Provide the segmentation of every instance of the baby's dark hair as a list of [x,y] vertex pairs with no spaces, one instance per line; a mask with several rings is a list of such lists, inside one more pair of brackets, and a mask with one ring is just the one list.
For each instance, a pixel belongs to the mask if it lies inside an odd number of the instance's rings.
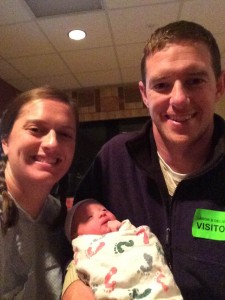
[[75,223],[77,222],[73,222],[74,220],[74,216],[76,211],[78,207],[84,203],[89,202],[93,202],[98,203],[100,202],[93,198],[89,198],[81,200],[74,204],[74,206],[68,210],[66,218],[64,227],[65,231],[65,233],[69,241],[71,240],[71,236],[72,224],[73,226],[73,234],[72,238],[78,237],[77,236],[77,227],[79,225]]

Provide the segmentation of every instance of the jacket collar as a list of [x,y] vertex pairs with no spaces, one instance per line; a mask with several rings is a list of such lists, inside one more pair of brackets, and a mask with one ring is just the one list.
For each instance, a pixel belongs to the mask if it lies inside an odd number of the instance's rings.
[[[132,158],[139,167],[149,173],[155,174],[161,172],[160,169],[155,141],[153,136],[152,125],[151,119],[149,120],[138,134],[126,142],[126,146],[129,153]],[[204,172],[217,164],[221,159],[225,157],[225,121],[219,116],[215,114],[214,119],[214,124],[213,143],[213,149],[207,162],[202,169],[200,173]]]
[[150,119],[145,125],[141,131],[134,137],[127,141],[126,144],[129,153],[132,158],[139,167],[149,173],[156,172],[158,171],[159,165],[156,145],[154,140],[152,128],[152,123]]

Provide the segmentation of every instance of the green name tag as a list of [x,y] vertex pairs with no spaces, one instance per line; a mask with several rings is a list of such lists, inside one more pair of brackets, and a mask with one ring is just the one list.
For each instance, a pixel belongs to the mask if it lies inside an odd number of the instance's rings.
[[193,237],[195,237],[213,240],[225,241],[225,212],[221,211],[216,211],[204,209],[196,209],[196,210],[193,221],[192,228],[192,233]]

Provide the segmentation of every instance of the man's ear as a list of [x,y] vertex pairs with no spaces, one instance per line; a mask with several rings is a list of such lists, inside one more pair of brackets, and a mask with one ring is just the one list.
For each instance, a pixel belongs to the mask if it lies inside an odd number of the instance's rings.
[[217,88],[216,95],[216,102],[220,100],[220,98],[224,95],[225,91],[225,71],[223,71],[219,77],[217,81],[216,88]]
[[139,88],[142,98],[143,101],[146,106],[147,108],[148,106],[148,101],[146,93],[146,88],[143,82],[141,81],[139,81]]
[[8,139],[7,138],[3,138],[1,142],[3,151],[6,156],[8,155]]

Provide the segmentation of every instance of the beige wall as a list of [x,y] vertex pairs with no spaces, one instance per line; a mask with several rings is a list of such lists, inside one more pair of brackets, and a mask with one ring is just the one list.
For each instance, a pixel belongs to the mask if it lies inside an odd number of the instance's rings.
[[137,83],[132,85],[122,86],[117,86],[105,87],[93,89],[85,89],[77,90],[72,92],[72,97],[77,104],[79,112],[79,116],[80,122],[82,122],[108,120],[130,118],[142,117],[150,115],[142,100]]
[[[87,89],[77,90],[72,92],[72,97],[78,106],[79,112],[79,117],[81,122],[107,120],[127,118],[148,116],[149,115],[148,111],[144,105],[142,101],[140,93],[137,84],[124,86],[123,87],[119,86],[104,87],[96,89]],[[220,115],[225,119],[225,96],[216,104],[216,113]]]
[[225,96],[217,103],[216,108],[216,113],[220,115],[225,119]]
[[[70,91],[68,93],[78,105],[80,121],[83,122],[92,121],[107,120],[128,118],[148,116],[149,114],[147,109],[143,104],[137,83],[124,86],[118,86],[104,87],[96,89],[85,89]],[[0,115],[5,108],[10,100],[15,97],[18,91],[0,79]],[[216,105],[216,112],[225,119],[225,95]]]

